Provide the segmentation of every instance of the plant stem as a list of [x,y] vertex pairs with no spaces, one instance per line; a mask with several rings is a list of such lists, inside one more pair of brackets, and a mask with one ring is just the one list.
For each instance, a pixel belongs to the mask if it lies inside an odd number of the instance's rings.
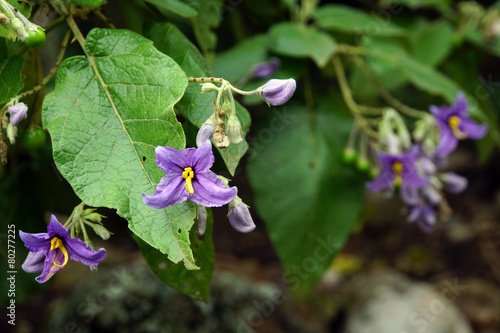
[[71,15],[67,16],[66,20],[70,28],[83,50],[85,50],[85,39],[82,34],[75,21],[74,22],[73,13],[74,5],[72,5],[70,10],[70,14]]

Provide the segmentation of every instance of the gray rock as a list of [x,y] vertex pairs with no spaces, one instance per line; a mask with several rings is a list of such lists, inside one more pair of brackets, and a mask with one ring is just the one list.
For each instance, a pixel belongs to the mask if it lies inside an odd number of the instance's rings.
[[[376,274],[372,273],[356,281],[353,286],[353,296],[347,311],[347,317],[343,333],[371,333],[375,332],[392,333],[472,333],[472,329],[462,313],[458,309],[454,303],[460,295],[460,290],[456,290],[451,287],[437,291],[429,284],[413,282],[401,274],[393,272]],[[453,285],[453,280],[448,283]]]

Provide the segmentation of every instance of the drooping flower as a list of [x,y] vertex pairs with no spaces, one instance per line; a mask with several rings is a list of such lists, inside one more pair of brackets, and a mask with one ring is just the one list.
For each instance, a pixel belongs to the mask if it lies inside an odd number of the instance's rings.
[[237,197],[230,204],[228,216],[230,222],[233,228],[238,231],[243,233],[247,233],[253,231],[256,227],[254,223],[250,213],[247,205],[242,202],[242,200]]
[[168,147],[163,147],[159,146],[155,148],[157,166],[166,173],[160,181],[154,194],[150,195],[143,194],[142,197],[145,204],[156,209],[162,209],[183,202],[188,199],[199,205],[207,207],[218,207],[227,204],[235,197],[237,190],[235,187],[227,188],[214,172],[209,170],[213,164],[214,158],[210,141],[206,141],[199,149],[188,148],[183,151]]
[[429,180],[421,177],[416,168],[415,165],[420,155],[418,146],[414,146],[401,154],[391,154],[378,152],[377,155],[381,165],[381,170],[377,178],[367,184],[367,188],[371,191],[376,192],[391,188],[394,185],[398,186],[402,185],[416,188],[420,188],[429,184]]
[[40,283],[46,282],[58,271],[65,267],[68,262],[73,260],[89,266],[96,266],[106,257],[106,251],[102,248],[96,251],[87,246],[83,241],[78,238],[72,238],[67,230],[59,223],[54,215],[52,215],[50,223],[47,229],[47,233],[32,234],[19,231],[20,237],[30,251],[22,267],[26,272],[43,272],[35,279]]
[[14,126],[18,125],[20,121],[26,118],[27,116],[28,107],[22,102],[20,102],[15,105],[8,108],[8,111],[10,115],[10,123]]
[[295,91],[296,87],[296,81],[291,78],[286,80],[280,79],[274,79],[270,80],[265,84],[257,90],[259,94],[268,104],[276,106],[284,104],[291,98]]
[[459,140],[467,139],[480,139],[486,135],[488,128],[487,126],[478,124],[468,116],[468,103],[463,92],[459,92],[455,101],[451,106],[431,106],[430,109],[435,118],[440,131],[439,138],[439,142],[436,151],[436,156],[443,157],[452,152],[456,147]]
[[263,79],[268,77],[275,73],[279,68],[280,67],[280,63],[279,59],[273,57],[270,61],[257,64],[252,68],[252,76],[254,77]]

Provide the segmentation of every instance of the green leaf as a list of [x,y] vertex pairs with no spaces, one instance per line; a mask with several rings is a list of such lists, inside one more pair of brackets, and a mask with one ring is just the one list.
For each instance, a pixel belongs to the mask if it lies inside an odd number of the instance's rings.
[[271,45],[272,50],[277,53],[288,56],[301,58],[310,57],[316,62],[319,67],[324,67],[336,51],[336,42],[331,36],[312,27],[293,23],[286,22],[273,25],[270,31]]
[[21,56],[16,56],[8,57],[8,51],[5,43],[9,41],[0,40],[0,107],[18,94],[22,90],[24,86],[23,82],[24,78],[22,75],[23,59]]
[[184,17],[192,17],[198,15],[198,11],[191,5],[181,1],[177,0],[145,0],[145,1],[154,5],[160,8],[162,8],[177,14]]
[[168,260],[166,256],[162,254],[135,236],[135,238],[146,261],[156,275],[166,284],[180,291],[191,298],[208,303],[209,297],[209,286],[214,268],[215,258],[214,247],[212,241],[213,218],[211,213],[208,213],[207,226],[203,239],[199,239],[194,231],[190,233],[190,238],[196,263],[200,266],[200,270],[186,270],[182,264],[175,264]]
[[449,8],[450,4],[450,0],[416,0],[418,1],[412,0],[382,0],[379,6],[382,8],[386,8],[394,4],[394,5],[398,6],[403,5],[408,7],[412,9],[424,8],[429,7],[427,8],[445,9]]
[[181,149],[185,147],[184,133],[173,112],[173,107],[183,95],[187,84],[187,78],[179,66],[170,58],[154,48],[151,41],[127,30],[112,30],[95,28],[88,34],[85,44],[85,55],[69,58],[62,63],[58,73],[55,90],[45,98],[42,115],[44,126],[49,130],[52,140],[54,159],[59,170],[72,186],[76,194],[88,205],[112,208],[129,221],[129,228],[144,241],[168,255],[169,259],[176,263],[182,260],[187,269],[197,269],[190,247],[189,234],[195,215],[192,203],[179,204],[162,210],[153,209],[143,204],[142,193],[153,194],[156,185],[164,174],[155,164],[155,147],[160,145]]
[[[259,125],[256,131],[258,137],[260,131],[273,131],[272,141],[256,149],[247,166],[247,174],[254,193],[257,211],[266,223],[266,228],[283,265],[292,290],[299,287],[306,288],[318,281],[333,259],[343,246],[357,217],[361,205],[364,187],[358,176],[342,165],[339,158],[346,142],[352,122],[350,116],[341,116],[346,109],[342,104],[335,102],[315,111],[315,123],[311,124],[304,108],[282,109],[280,118],[275,115]],[[282,130],[272,130],[281,127],[277,125],[282,125]]]
[[317,25],[322,28],[329,30],[355,34],[382,36],[400,36],[405,35],[406,31],[387,20],[377,15],[369,15],[354,8],[341,5],[325,5],[316,10],[313,17]]
[[86,7],[100,7],[104,2],[104,0],[68,0],[68,2],[70,2],[74,4]]
[[221,8],[223,4],[223,0],[204,0],[199,2],[198,15],[192,19],[192,26],[198,42],[204,54],[209,54],[213,52],[217,43],[217,35],[212,30],[218,27],[221,21]]
[[[174,59],[182,68],[188,76],[201,77],[210,76],[210,72],[206,63],[203,57],[197,49],[176,27],[168,23],[154,24],[148,32],[148,37],[153,40],[157,48]],[[216,98],[215,92],[201,94],[200,84],[196,83],[190,83],[181,101],[176,105],[176,109],[194,125],[199,128],[214,112],[213,106],[213,102]],[[248,142],[244,141],[238,145],[231,144],[227,149],[218,149],[230,173],[233,175],[241,158],[246,152],[248,148]],[[246,110],[237,102],[236,107],[237,115],[241,123],[244,135],[248,132],[250,124],[250,116]]]
[[243,79],[251,70],[254,65],[266,60],[269,42],[267,35],[258,35],[245,40],[229,50],[222,53],[217,54],[215,61],[214,72],[217,77],[222,77],[230,82],[235,83]]
[[451,24],[445,21],[442,21],[426,25],[415,34],[413,41],[414,57],[420,62],[433,67],[439,65],[442,61],[448,57],[452,50],[453,28]]

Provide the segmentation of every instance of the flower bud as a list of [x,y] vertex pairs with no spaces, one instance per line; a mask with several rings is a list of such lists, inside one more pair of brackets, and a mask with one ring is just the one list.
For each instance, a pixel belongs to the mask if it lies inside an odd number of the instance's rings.
[[260,96],[270,105],[280,105],[284,104],[291,98],[295,91],[296,87],[296,83],[294,79],[291,78],[287,80],[272,79],[258,89]]
[[22,102],[20,102],[15,105],[8,108],[8,111],[10,115],[10,123],[14,126],[18,125],[21,120],[26,118],[27,116],[28,107]]
[[211,83],[205,83],[200,86],[202,86],[201,91],[202,89],[202,93],[214,91],[218,91],[220,89],[217,86]]
[[466,178],[454,173],[446,173],[443,178],[445,191],[446,191],[450,193],[457,194],[462,192],[466,189],[468,185],[468,181],[467,178]]
[[232,144],[238,144],[242,142],[243,141],[241,125],[239,120],[235,114],[234,112],[229,118],[228,121],[226,128],[226,134]]
[[263,79],[268,77],[275,73],[279,68],[280,67],[280,63],[279,59],[275,58],[272,58],[271,60],[267,62],[263,62],[255,65],[252,70],[252,76],[256,78],[260,78]]
[[197,216],[196,223],[197,228],[195,233],[199,236],[203,236],[206,230],[207,215],[207,211],[205,207],[204,206],[196,205]]
[[14,144],[18,133],[17,126],[13,126],[11,123],[7,126],[6,133],[8,138],[11,144]]
[[212,138],[215,127],[214,126],[214,116],[212,115],[200,128],[197,134],[196,141],[197,146],[200,147],[208,140]]
[[425,197],[428,201],[429,202],[434,205],[438,205],[441,201],[442,200],[441,196],[433,186],[427,186],[422,189],[422,192]]
[[110,238],[110,232],[103,226],[99,224],[93,224],[91,225],[95,233],[99,236],[104,240],[106,240]]
[[228,217],[231,224],[234,229],[238,231],[243,233],[247,233],[253,231],[256,227],[251,216],[247,205],[243,203],[239,197],[235,197],[235,199],[228,205],[230,205]]

